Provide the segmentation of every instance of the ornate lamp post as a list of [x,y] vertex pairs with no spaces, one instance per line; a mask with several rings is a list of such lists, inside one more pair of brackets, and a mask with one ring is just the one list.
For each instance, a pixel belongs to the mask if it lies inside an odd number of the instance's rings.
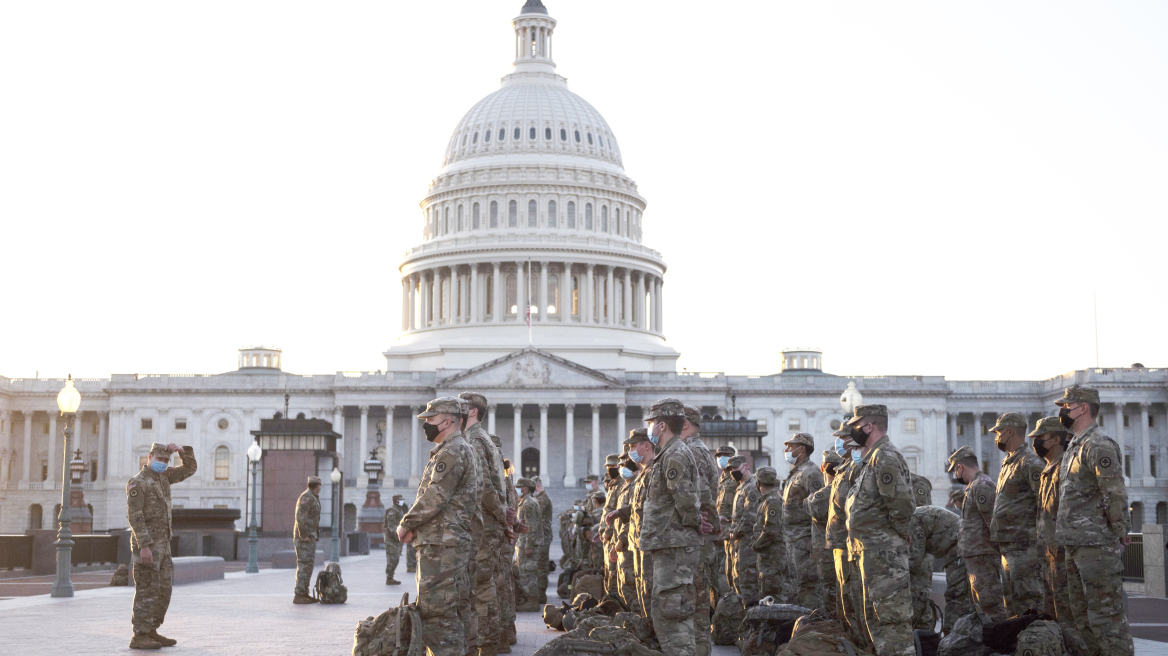
[[332,483],[333,508],[332,535],[332,549],[331,562],[339,562],[339,524],[340,502],[338,491],[338,485],[341,481],[342,475],[338,468],[334,467],[330,475]]
[[251,514],[248,543],[248,562],[245,573],[258,573],[257,547],[258,543],[256,517],[256,500],[258,493],[256,486],[256,479],[257,465],[262,456],[262,450],[258,443],[253,442],[247,451],[247,456],[250,463],[252,483]]
[[65,386],[58,394],[57,401],[60,412],[65,418],[62,470],[62,491],[58,538],[56,542],[57,552],[57,578],[51,589],[51,597],[74,597],[74,589],[70,579],[71,569],[71,552],[73,544],[71,531],[70,488],[72,476],[69,457],[71,451],[74,420],[80,404],[80,396],[74,385],[70,374]]
[[840,400],[840,405],[845,417],[845,423],[853,412],[854,408],[863,403],[863,398],[860,392],[856,388],[855,381],[850,381],[847,388],[841,395]]

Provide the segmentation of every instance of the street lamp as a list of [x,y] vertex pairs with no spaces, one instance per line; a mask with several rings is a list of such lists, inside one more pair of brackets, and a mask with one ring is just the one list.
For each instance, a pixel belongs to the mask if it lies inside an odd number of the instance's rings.
[[529,427],[526,432],[527,440],[528,438],[529,443],[532,443],[535,437],[535,431],[533,425],[529,423]]
[[854,408],[863,403],[863,398],[860,392],[856,389],[856,385],[854,381],[849,381],[847,389],[840,395],[840,405],[845,417],[845,423],[853,412]]
[[338,517],[340,510],[340,501],[338,493],[338,485],[341,481],[342,475],[338,468],[334,467],[330,475],[333,486],[332,488],[333,504],[332,539],[332,562],[339,562],[339,524]]
[[71,554],[72,546],[70,498],[72,476],[70,458],[74,419],[80,404],[80,396],[74,385],[70,374],[65,385],[58,394],[57,401],[61,415],[65,417],[66,423],[64,431],[61,510],[59,516],[59,531],[56,543],[57,551],[57,578],[51,589],[51,597],[74,597],[74,589],[70,579],[71,569]]
[[262,456],[262,450],[258,443],[254,442],[247,450],[247,456],[251,466],[252,487],[251,514],[248,543],[248,563],[245,573],[258,573],[257,547],[258,543],[256,517],[256,500],[258,493],[256,486],[256,475],[258,463]]

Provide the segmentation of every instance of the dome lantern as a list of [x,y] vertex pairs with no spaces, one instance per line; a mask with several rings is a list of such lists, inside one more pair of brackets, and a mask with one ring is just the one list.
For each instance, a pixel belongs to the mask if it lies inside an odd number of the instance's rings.
[[557,22],[548,15],[546,7],[538,0],[528,0],[521,10],[520,15],[512,21],[516,37],[516,45],[515,60],[513,65],[514,73],[533,73],[554,74],[555,64],[552,58],[552,36]]

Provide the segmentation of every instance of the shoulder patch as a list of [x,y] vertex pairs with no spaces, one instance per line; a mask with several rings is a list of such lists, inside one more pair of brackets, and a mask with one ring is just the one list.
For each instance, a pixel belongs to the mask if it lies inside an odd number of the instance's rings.
[[777,513],[777,511],[773,509],[772,509],[768,511],[768,516],[770,517],[774,517]]
[[132,497],[136,497],[138,494],[138,490],[131,487],[129,494]]
[[671,467],[667,472],[667,477],[669,480],[673,480],[677,478],[678,473],[676,469]]
[[980,504],[984,504],[988,501],[986,495],[982,494],[980,495],[979,495],[977,500],[979,505]]
[[1099,464],[1100,468],[1107,468],[1111,466],[1112,462],[1111,457],[1105,456],[1100,459]]
[[817,480],[813,480],[812,483],[812,487],[817,490],[823,487],[823,483],[821,481]]
[[308,505],[310,502],[308,497],[303,497],[301,500],[301,504],[306,505]]
[[882,484],[887,485],[891,484],[893,480],[893,476],[890,472],[886,472],[881,475],[880,480]]
[[925,492],[924,488],[917,488],[915,492],[918,496],[924,496]]
[[434,470],[438,473],[443,473],[447,467],[445,462],[440,461],[436,465]]
[[131,481],[128,486],[128,489],[132,489],[136,487],[137,483],[133,481]]
[[1032,474],[1032,479],[1035,481],[1039,481],[1041,477],[1041,470],[1036,469]]

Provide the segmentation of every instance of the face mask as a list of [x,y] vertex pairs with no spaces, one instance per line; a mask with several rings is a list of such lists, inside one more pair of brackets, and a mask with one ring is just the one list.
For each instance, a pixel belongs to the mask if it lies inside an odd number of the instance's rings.
[[608,468],[608,474],[610,478],[616,480],[619,476],[619,472],[617,468]]
[[728,467],[729,456],[723,456],[717,458],[718,465],[720,469],[724,469]]
[[1071,409],[1067,407],[1062,407],[1059,412],[1058,416],[1061,424],[1068,430],[1072,428],[1074,421],[1070,416]]
[[862,463],[862,455],[859,450],[854,450],[851,452],[851,456],[853,463],[858,464]]
[[151,469],[156,473],[160,473],[165,472],[168,467],[167,463],[157,461],[153,460],[151,463]]
[[634,472],[626,467],[621,467],[619,471],[619,475],[626,480],[631,479],[635,474]]
[[995,439],[995,444],[999,450],[1003,452],[1007,451],[1007,448],[1000,433]]
[[638,463],[645,459],[645,457],[641,455],[641,451],[629,451],[629,460]]
[[438,436],[441,431],[437,424],[423,423],[423,429],[427,441],[433,442]]
[[730,473],[736,481],[742,481],[744,477],[744,473],[741,471],[734,471]]
[[862,428],[858,427],[854,429],[852,438],[855,443],[862,447],[863,447],[869,439],[870,433],[863,431],[867,426]]
[[660,422],[655,422],[650,432],[649,438],[651,443],[656,446],[659,443],[660,435],[664,426],[664,424]]
[[797,460],[796,456],[790,452],[785,452],[784,457],[787,463],[793,466],[796,464]]
[[836,453],[841,457],[847,457],[848,451],[845,447],[845,442],[842,438],[836,437],[835,444],[834,448]]
[[1050,449],[1045,445],[1045,437],[1040,437],[1034,441],[1033,445],[1036,453],[1040,457],[1045,458]]

